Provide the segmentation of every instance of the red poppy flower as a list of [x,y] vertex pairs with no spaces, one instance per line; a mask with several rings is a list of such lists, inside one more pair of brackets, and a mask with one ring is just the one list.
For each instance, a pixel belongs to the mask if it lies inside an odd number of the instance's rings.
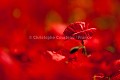
[[64,32],[63,32],[65,36],[72,37],[73,37],[78,40],[83,40],[90,39],[95,31],[96,31],[96,28],[89,28],[88,30],[88,24],[86,27],[85,22],[77,22],[70,24],[65,30]]
[[120,72],[119,72],[115,74],[111,77],[111,79],[109,80],[120,80]]

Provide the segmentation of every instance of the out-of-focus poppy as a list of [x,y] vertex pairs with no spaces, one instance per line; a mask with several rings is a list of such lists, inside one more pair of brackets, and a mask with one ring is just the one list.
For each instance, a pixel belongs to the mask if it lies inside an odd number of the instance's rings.
[[117,73],[111,77],[111,80],[119,80],[120,78],[120,72]]

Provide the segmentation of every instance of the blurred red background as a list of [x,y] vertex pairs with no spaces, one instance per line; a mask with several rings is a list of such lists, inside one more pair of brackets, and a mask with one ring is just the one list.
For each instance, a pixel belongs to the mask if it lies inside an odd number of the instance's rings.
[[[120,9],[119,11],[120,5],[120,0],[0,0],[0,80],[109,80],[108,77],[112,80],[120,80]],[[88,56],[83,55],[80,50],[71,56],[70,52],[69,52],[71,48],[76,46],[81,45],[79,41],[75,40],[53,39],[47,40],[49,39],[39,39],[34,36],[63,36],[63,32],[67,26],[71,23],[79,21],[84,21],[89,24],[89,28],[90,27],[98,28],[96,32],[92,39],[85,41],[85,45],[87,50]],[[59,54],[65,57],[65,58],[59,61],[54,60],[53,56],[47,51],[51,51],[54,54]],[[77,55],[77,61],[68,59]]]

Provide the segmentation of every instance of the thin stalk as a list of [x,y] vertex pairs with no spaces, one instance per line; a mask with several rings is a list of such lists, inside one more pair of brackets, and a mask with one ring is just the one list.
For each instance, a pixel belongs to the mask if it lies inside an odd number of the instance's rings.
[[82,40],[81,42],[83,47],[82,52],[83,54],[87,55],[87,53],[85,45],[84,46],[84,41]]

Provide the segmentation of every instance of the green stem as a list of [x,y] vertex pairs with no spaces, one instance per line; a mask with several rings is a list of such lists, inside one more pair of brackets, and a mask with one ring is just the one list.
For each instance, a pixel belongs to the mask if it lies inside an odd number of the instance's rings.
[[93,80],[96,80],[96,76],[93,76]]
[[110,76],[109,78],[108,76],[108,80],[111,80]]
[[82,40],[81,42],[83,47],[82,52],[83,54],[87,55],[87,53],[85,45],[84,46],[84,41]]

